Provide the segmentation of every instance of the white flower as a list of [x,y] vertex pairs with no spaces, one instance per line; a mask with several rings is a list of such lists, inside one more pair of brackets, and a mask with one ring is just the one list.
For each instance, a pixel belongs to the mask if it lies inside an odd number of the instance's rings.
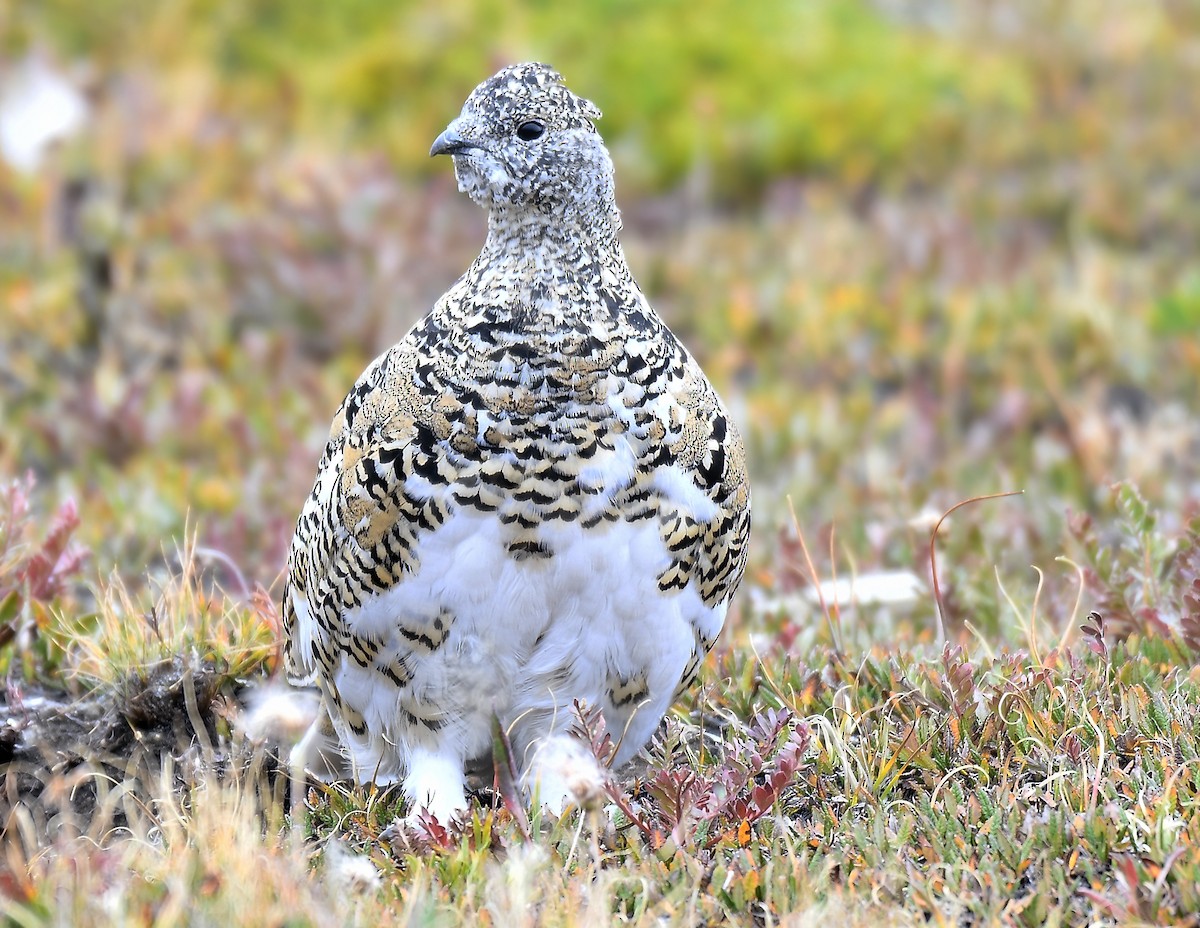
[[0,156],[15,169],[24,173],[33,173],[39,168],[51,146],[78,133],[88,118],[88,104],[82,93],[59,72],[40,56],[32,55],[10,70],[0,83]]
[[605,795],[606,775],[590,751],[576,738],[561,735],[548,738],[541,742],[527,776],[536,782],[539,801],[556,813],[561,813],[568,802],[582,808],[593,808]]
[[339,841],[330,841],[325,851],[326,879],[335,887],[364,895],[376,892],[382,884],[381,872],[368,857],[349,853]]

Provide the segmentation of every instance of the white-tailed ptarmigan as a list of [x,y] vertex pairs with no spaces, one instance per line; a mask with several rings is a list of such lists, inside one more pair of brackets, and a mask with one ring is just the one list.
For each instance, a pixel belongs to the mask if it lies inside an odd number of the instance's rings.
[[562,808],[568,788],[545,758],[571,725],[575,698],[602,709],[619,745],[616,766],[643,748],[677,695],[691,682],[719,632],[745,566],[751,502],[741,438],[700,367],[648,304],[629,271],[620,244],[611,159],[593,123],[600,113],[543,63],[506,67],[476,88],[430,152],[452,156],[459,188],[488,211],[489,233],[479,258],[402,340],[368,366],[335,415],[313,490],[297,522],[284,598],[285,663],[292,682],[319,686],[327,712],[297,749],[310,766],[378,782],[400,781],[413,808],[426,807],[443,821],[465,807],[464,765],[490,753],[492,718],[506,726],[525,785],[547,805]]

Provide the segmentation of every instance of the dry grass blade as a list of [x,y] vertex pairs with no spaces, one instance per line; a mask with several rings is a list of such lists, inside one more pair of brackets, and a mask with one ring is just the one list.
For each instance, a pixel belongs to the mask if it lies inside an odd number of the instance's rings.
[[816,592],[822,613],[828,625],[831,641],[836,653],[843,654],[842,638],[839,613],[836,605],[831,609],[825,598],[821,582],[811,557],[790,496],[787,496],[787,502],[793,527],[804,558],[809,580]]

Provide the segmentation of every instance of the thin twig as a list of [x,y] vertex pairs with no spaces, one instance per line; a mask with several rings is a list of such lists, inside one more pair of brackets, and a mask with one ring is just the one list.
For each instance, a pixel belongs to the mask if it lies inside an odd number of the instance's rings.
[[1023,494],[1025,490],[1017,490],[972,497],[961,501],[944,512],[935,525],[931,534],[929,547],[930,565],[936,608],[937,630],[937,644],[939,648],[944,645],[946,638],[945,633],[944,610],[936,563],[936,540],[940,527],[947,517],[960,508],[971,503],[1014,496]]

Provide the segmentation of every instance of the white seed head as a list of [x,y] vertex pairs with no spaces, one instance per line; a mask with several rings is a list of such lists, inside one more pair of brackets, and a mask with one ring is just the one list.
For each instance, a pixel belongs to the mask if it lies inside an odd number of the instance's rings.
[[286,743],[294,743],[300,739],[316,719],[319,709],[319,699],[315,694],[278,684],[266,684],[255,691],[249,701],[249,709],[239,719],[237,726],[252,740],[275,740]]

